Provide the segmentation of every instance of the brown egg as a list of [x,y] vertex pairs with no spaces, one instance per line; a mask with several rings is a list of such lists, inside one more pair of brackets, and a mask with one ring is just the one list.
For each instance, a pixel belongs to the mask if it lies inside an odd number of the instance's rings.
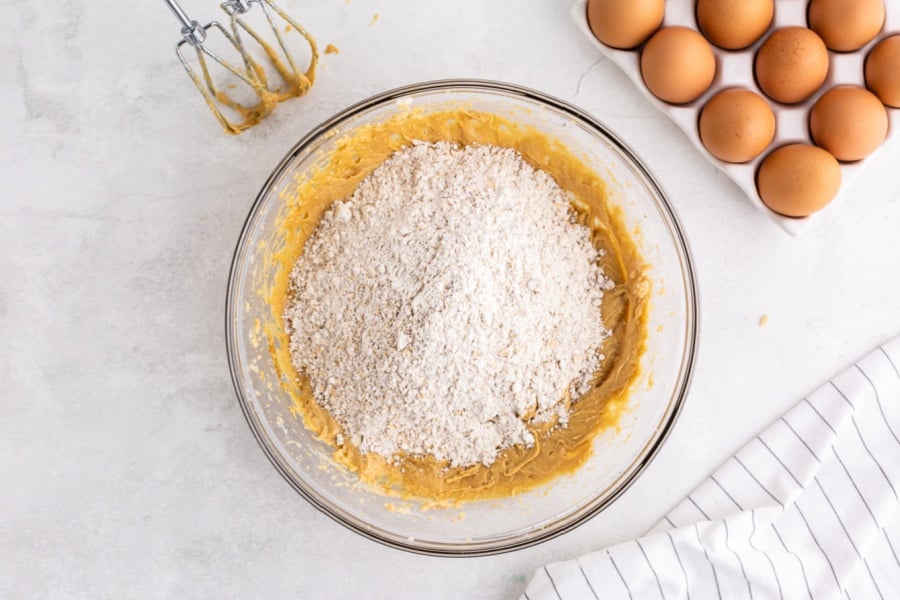
[[696,10],[698,25],[703,34],[714,44],[722,48],[733,50],[743,49],[755,43],[765,32],[772,22],[774,13],[774,0],[698,0]]
[[829,60],[828,53],[824,43],[813,31],[800,27],[787,27],[778,30],[769,36],[760,48],[757,54],[754,67],[757,82],[765,94],[775,101],[790,104],[804,101],[822,86],[828,74]]
[[658,98],[668,103],[679,104],[691,102],[701,96],[712,84],[716,71],[716,62],[712,48],[703,36],[694,30],[681,26],[662,28],[648,41],[642,52],[640,62],[643,79],[649,90]]
[[587,7],[588,23],[594,35],[605,45],[621,49],[631,49],[643,43],[662,25],[665,9],[664,0],[589,0]]
[[759,95],[746,89],[729,89],[716,94],[702,109],[699,120],[699,133],[705,147],[715,157],[726,162],[737,163],[747,162],[755,158],[765,150],[774,138],[776,126],[775,115],[768,103]]
[[809,27],[819,34],[829,49],[842,52],[857,50],[875,38],[883,26],[885,19],[885,9],[883,0],[811,0],[808,9]]
[[838,86],[823,94],[812,108],[809,121],[811,134],[815,143],[825,149],[841,161],[854,161],[863,159],[874,151],[885,140],[888,129],[888,115],[880,100],[873,94],[864,88],[853,86]]
[[841,182],[841,172],[839,164],[835,158],[823,149],[805,144],[793,144],[776,149],[764,159],[757,174],[757,188],[762,201],[774,212],[790,217],[805,217],[823,208],[837,195]]
[[883,40],[876,45],[869,54],[865,64],[865,77],[867,87],[878,96],[883,103],[894,108],[900,108],[900,35],[894,35]]

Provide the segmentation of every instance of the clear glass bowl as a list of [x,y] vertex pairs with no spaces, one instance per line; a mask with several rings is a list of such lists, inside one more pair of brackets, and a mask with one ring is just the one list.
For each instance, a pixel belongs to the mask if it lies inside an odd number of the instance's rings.
[[[273,465],[298,493],[327,515],[364,536],[401,549],[435,555],[471,556],[503,552],[532,545],[570,530],[599,512],[623,493],[653,458],[675,423],[689,386],[697,342],[697,303],[695,281],[689,250],[673,209],[657,182],[629,147],[601,123],[574,106],[532,90],[501,83],[472,80],[448,80],[420,84],[389,91],[348,108],[311,131],[278,164],[256,198],[238,241],[228,283],[226,318],[227,351],[234,387],[250,428]],[[630,395],[630,405],[617,430],[610,429],[595,438],[593,455],[581,469],[529,492],[505,499],[468,503],[453,509],[428,508],[388,498],[359,483],[356,477],[332,461],[330,447],[316,439],[291,412],[292,399],[276,385],[277,375],[271,356],[258,342],[258,320],[264,323],[273,319],[264,298],[258,295],[264,251],[279,244],[277,223],[283,191],[292,188],[294,175],[306,171],[321,153],[328,154],[339,136],[328,135],[336,129],[348,134],[361,125],[388,119],[408,104],[436,111],[461,104],[536,127],[550,137],[560,140],[607,181],[611,202],[622,207],[630,231],[636,231],[638,247],[650,266],[654,293],[650,306],[647,349],[642,359],[643,374]]]

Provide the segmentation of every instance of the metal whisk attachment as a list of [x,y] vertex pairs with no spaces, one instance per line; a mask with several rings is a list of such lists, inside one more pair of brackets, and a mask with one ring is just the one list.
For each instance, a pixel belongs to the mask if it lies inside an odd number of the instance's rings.
[[[256,42],[280,75],[285,85],[274,90],[261,71],[251,62],[245,66],[255,73],[271,92],[279,94],[281,100],[291,97],[302,95],[312,86],[315,76],[315,70],[318,59],[318,50],[314,38],[300,25],[271,0],[227,0],[221,4],[221,8],[230,16],[231,30],[240,48],[245,50],[247,46],[242,42],[241,31],[245,32]],[[291,31],[295,32],[303,38],[310,48],[311,58],[306,70],[302,70],[298,67],[285,39],[285,34]],[[250,11],[254,4],[259,6],[277,42],[277,49],[272,46],[252,28],[246,22],[242,17]],[[278,23],[279,18],[286,26],[284,34]],[[245,60],[249,59],[249,53],[242,51]]]
[[[229,28],[214,20],[203,26],[188,16],[175,0],[164,0],[182,24],[182,39],[176,45],[176,55],[216,118],[229,133],[237,134],[262,120],[283,100],[305,94],[313,84],[318,56],[317,46],[311,35],[271,0],[228,0],[220,5],[229,17]],[[248,87],[256,95],[257,102],[249,104],[237,100],[226,91],[234,88],[237,81],[223,86],[216,83],[210,69],[209,61],[213,61]],[[309,64],[305,71],[298,68],[283,36],[289,31],[294,31],[301,36],[309,46],[311,53]],[[254,4],[258,4],[272,30],[277,49],[270,44],[263,35],[251,28],[243,17],[252,9]],[[242,32],[253,40],[280,76],[283,84],[276,87],[261,64],[255,60],[243,41]],[[221,36],[225,43],[234,48],[241,57],[241,64],[236,66],[209,48],[210,35]],[[193,48],[200,71],[192,67],[185,53]],[[238,121],[231,121],[221,108],[226,107],[240,117]],[[278,19],[286,24],[284,33],[279,26]]]

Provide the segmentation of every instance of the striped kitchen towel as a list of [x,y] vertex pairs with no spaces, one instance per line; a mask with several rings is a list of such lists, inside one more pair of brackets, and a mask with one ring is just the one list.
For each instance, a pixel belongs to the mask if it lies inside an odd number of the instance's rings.
[[815,391],[743,448],[674,509],[644,537],[569,561],[551,564],[538,570],[522,597],[528,600],[648,598],[693,599],[900,598],[900,527],[898,505],[900,473],[900,337],[878,349]]

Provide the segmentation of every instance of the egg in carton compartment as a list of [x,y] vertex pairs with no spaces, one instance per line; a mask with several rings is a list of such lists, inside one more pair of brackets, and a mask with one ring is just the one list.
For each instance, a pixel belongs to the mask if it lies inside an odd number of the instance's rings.
[[[649,101],[677,124],[701,153],[740,187],[755,206],[791,235],[799,235],[806,231],[818,213],[802,218],[785,217],[769,209],[762,201],[757,190],[756,174],[760,165],[772,150],[793,143],[815,144],[809,132],[809,114],[817,100],[830,89],[842,85],[866,87],[864,73],[865,60],[872,48],[886,38],[900,33],[900,12],[889,1],[885,7],[885,24],[876,37],[856,52],[838,52],[828,50],[829,62],[828,74],[824,84],[808,99],[798,104],[781,104],[771,100],[759,87],[754,77],[754,62],[758,49],[775,30],[793,26],[808,27],[807,14],[808,0],[776,0],[773,20],[764,34],[749,47],[741,50],[725,50],[709,42],[716,59],[716,73],[712,85],[697,99],[687,104],[675,105],[661,101],[649,91],[642,77],[640,63],[642,44],[635,49],[621,50],[602,44],[591,31],[587,17],[587,0],[578,0],[570,13],[579,29],[600,52],[619,66]],[[709,153],[700,138],[698,124],[700,111],[714,95],[729,88],[742,88],[755,92],[769,103],[776,116],[775,137],[767,149],[754,159],[745,163],[727,163]],[[839,201],[868,160],[900,137],[900,109],[885,107],[889,121],[887,137],[882,145],[864,160],[840,163],[841,181],[840,189],[833,202]],[[696,18],[696,0],[666,0],[662,27],[683,26],[700,33]]]

